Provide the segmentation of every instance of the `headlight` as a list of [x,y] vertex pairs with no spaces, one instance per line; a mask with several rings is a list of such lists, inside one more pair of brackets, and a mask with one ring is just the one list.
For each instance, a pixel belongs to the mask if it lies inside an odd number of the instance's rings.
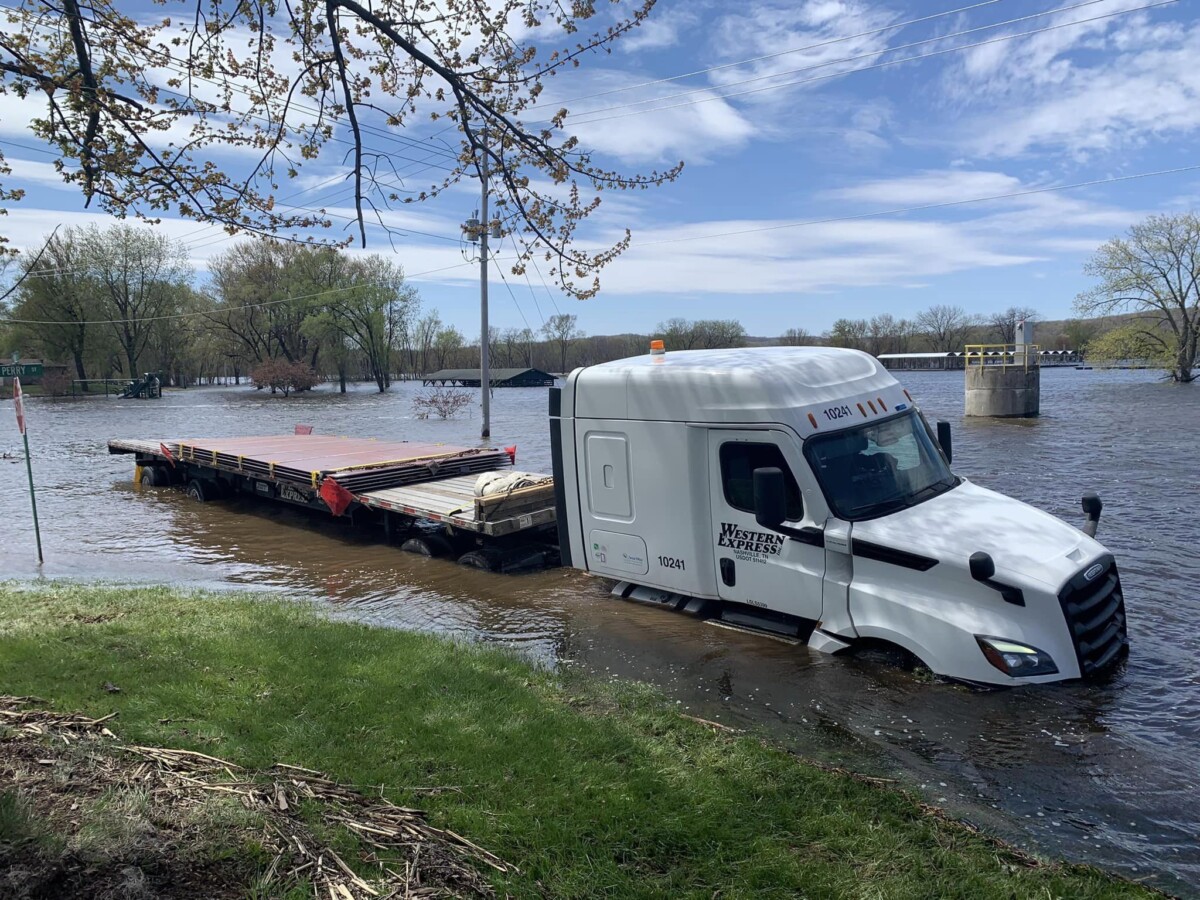
[[1056,674],[1058,669],[1051,657],[1045,652],[1033,647],[1019,643],[994,637],[976,636],[976,640],[989,663],[1007,675],[1017,678],[1021,677]]

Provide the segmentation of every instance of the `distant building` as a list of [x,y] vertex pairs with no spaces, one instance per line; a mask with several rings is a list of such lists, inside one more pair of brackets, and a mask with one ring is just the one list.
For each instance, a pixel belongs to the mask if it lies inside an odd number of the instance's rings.
[[[490,382],[492,387],[544,387],[553,386],[555,379],[553,375],[534,368],[498,368],[490,370]],[[422,383],[427,386],[436,385],[449,385],[465,387],[481,387],[480,369],[445,369],[422,376]]]

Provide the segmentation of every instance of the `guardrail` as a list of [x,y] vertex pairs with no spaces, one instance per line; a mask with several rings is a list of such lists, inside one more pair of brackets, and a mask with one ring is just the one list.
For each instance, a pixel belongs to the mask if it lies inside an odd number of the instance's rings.
[[965,346],[964,357],[966,367],[979,366],[1019,367],[1026,370],[1040,366],[1040,346],[1032,344],[969,344]]

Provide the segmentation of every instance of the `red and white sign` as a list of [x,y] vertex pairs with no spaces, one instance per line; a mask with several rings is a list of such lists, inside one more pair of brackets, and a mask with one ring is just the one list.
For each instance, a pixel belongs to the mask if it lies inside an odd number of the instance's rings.
[[23,402],[23,396],[19,379],[14,377],[13,384],[13,397],[19,433],[24,436],[26,432],[26,426]]

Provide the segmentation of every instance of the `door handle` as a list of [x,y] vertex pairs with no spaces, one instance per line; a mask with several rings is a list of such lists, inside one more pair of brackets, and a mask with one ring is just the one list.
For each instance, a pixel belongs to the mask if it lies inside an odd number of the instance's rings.
[[729,558],[721,558],[719,562],[720,573],[723,583],[727,586],[735,586],[736,580],[735,564],[733,559]]

